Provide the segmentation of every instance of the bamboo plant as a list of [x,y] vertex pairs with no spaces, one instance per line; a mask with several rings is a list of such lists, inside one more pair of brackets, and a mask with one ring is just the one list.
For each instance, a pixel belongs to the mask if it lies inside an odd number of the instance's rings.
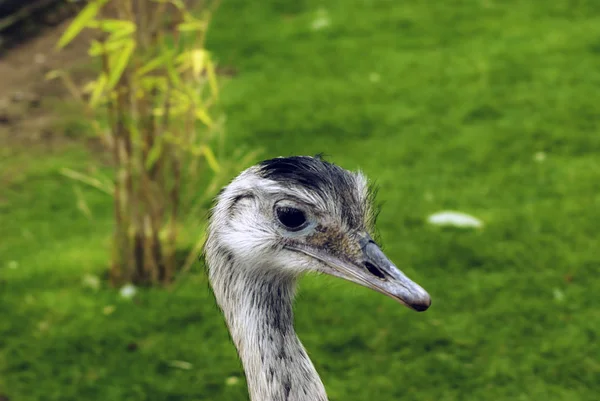
[[[115,170],[114,179],[107,183],[98,178],[86,176],[80,172],[65,170],[66,175],[104,189],[114,197],[114,219],[115,223],[110,277],[113,284],[167,284],[172,281],[177,268],[176,253],[182,218],[200,219],[202,206],[211,199],[230,173],[226,167],[235,169],[250,162],[255,153],[235,154],[236,163],[224,163],[222,151],[212,151],[223,141],[220,121],[214,117],[213,107],[218,97],[218,83],[211,55],[205,48],[205,37],[215,3],[204,4],[201,14],[193,14],[181,0],[91,0],[80,12],[61,37],[57,47],[65,47],[85,29],[96,29],[101,35],[90,43],[88,53],[101,64],[100,73],[80,91],[66,73],[57,71],[51,73],[51,77],[60,77],[85,104],[92,125],[111,153]],[[201,238],[190,252],[185,263],[188,267],[200,250]]]

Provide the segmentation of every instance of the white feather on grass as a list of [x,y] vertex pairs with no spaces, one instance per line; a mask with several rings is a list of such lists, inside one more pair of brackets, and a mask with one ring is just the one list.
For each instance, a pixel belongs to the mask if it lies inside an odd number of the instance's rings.
[[483,228],[483,222],[479,219],[473,216],[469,215],[465,213],[453,211],[442,211],[433,214],[429,216],[427,220],[429,224],[446,227],[451,226],[451,227],[470,228]]
[[127,284],[120,289],[120,293],[121,297],[128,299],[130,299],[134,297],[137,291],[136,287],[135,286],[131,284]]

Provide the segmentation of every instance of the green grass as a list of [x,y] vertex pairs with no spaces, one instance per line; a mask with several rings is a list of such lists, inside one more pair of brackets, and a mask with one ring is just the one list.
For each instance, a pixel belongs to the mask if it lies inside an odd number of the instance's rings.
[[[235,67],[240,73],[225,85],[222,102],[228,116],[229,146],[262,146],[265,157],[323,152],[346,168],[361,168],[379,183],[384,206],[378,224],[387,255],[432,294],[433,306],[419,315],[374,292],[332,279],[311,276],[302,281],[296,309],[297,329],[325,382],[331,400],[596,400],[600,391],[600,253],[598,249],[600,202],[600,3],[596,1],[367,1],[363,0],[250,2],[226,0],[211,28],[209,44],[222,64]],[[60,166],[87,167],[91,158],[74,145],[56,154],[3,150],[0,171],[0,393],[15,400],[247,400],[242,370],[200,267],[171,291],[149,290],[140,292],[134,302],[121,300],[115,291],[103,286],[97,292],[81,285],[85,274],[103,275],[111,230],[111,201],[103,195],[82,187],[94,216],[90,220],[76,209],[71,182],[57,174]],[[429,214],[444,209],[456,209],[481,217],[487,226],[479,232],[432,229],[423,222]],[[331,25],[315,32],[310,26],[325,9]],[[171,367],[173,359],[192,363],[190,370]],[[238,384],[226,384],[229,377],[240,377]],[[547,157],[536,162],[538,151]]]

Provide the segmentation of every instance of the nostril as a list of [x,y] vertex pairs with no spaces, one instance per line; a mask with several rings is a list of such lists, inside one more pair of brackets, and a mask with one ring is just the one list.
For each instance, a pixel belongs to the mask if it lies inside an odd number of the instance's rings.
[[385,277],[384,273],[381,270],[371,263],[367,261],[365,261],[364,264],[366,269],[372,274],[381,279],[384,279]]

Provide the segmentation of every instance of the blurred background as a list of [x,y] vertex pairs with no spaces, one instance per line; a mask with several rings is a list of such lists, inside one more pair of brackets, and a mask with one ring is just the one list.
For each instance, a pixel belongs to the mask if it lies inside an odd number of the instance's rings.
[[[0,1],[0,400],[248,400],[243,370],[210,290],[200,256],[208,207],[217,191],[241,170],[264,158],[324,152],[329,160],[349,169],[361,169],[380,186],[378,230],[387,254],[403,270],[430,292],[433,302],[429,311],[419,315],[372,291],[331,278],[310,276],[301,281],[296,307],[296,329],[323,380],[331,400],[596,400],[600,391],[600,253],[597,248],[600,219],[600,2],[593,0],[450,0],[446,1],[336,0],[284,0],[200,2],[104,1]],[[471,216],[466,227],[440,226],[430,217],[441,211],[457,211]]]

